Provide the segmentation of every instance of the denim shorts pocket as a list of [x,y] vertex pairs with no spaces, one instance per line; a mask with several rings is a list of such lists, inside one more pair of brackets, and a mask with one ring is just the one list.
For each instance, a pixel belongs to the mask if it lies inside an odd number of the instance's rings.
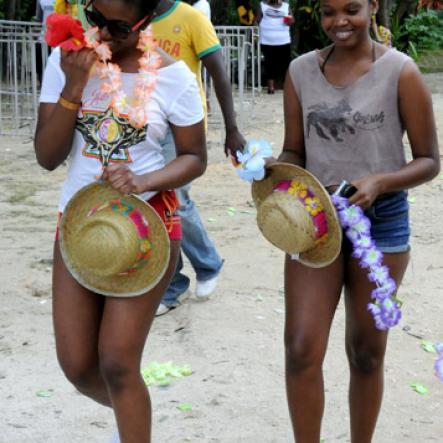
[[370,212],[370,216],[374,221],[378,221],[382,222],[398,220],[404,217],[408,214],[409,206],[407,199],[407,192],[402,191],[389,198],[377,201],[373,205]]

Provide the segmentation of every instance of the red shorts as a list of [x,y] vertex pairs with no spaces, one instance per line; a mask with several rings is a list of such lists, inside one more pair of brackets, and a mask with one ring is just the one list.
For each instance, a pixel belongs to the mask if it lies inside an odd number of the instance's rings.
[[[175,191],[161,191],[149,200],[147,201],[159,215],[163,221],[168,232],[170,240],[182,240],[182,228],[180,216],[176,213],[179,205]],[[59,240],[59,224],[63,213],[59,212],[55,239]]]

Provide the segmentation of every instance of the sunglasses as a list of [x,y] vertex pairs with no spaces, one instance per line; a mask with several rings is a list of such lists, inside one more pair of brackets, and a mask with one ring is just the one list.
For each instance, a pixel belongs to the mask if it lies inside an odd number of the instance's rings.
[[85,16],[89,24],[93,27],[97,27],[100,29],[106,28],[113,38],[115,38],[123,40],[129,37],[132,32],[135,32],[141,28],[151,17],[151,15],[148,15],[134,25],[132,26],[128,23],[124,21],[118,20],[109,20],[105,18],[102,14],[97,11],[88,10],[94,0],[90,0],[84,7]]

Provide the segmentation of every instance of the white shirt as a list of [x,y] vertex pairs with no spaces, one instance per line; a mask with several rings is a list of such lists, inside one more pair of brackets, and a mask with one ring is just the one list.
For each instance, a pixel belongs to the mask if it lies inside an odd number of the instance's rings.
[[[74,194],[83,187],[95,181],[102,169],[99,146],[106,151],[117,145],[121,148],[112,154],[110,163],[124,163],[136,174],[142,174],[163,168],[165,164],[160,143],[164,138],[169,126],[169,122],[177,126],[189,126],[204,120],[204,114],[196,78],[183,61],[179,61],[158,70],[157,83],[149,102],[149,122],[145,128],[137,129],[130,126],[126,118],[115,116],[109,107],[110,97],[99,90],[102,80],[92,75],[85,88],[82,98],[82,107],[78,115],[69,161],[68,174],[63,186],[59,207],[60,213]],[[40,103],[57,103],[65,83],[65,76],[60,66],[60,51],[58,47],[50,56],[43,80]],[[123,89],[130,98],[133,93],[134,83],[138,74],[122,73]],[[140,196],[146,200],[151,198],[156,192],[148,192]]]
[[199,0],[191,6],[200,11],[211,21],[211,10],[209,2],[206,0]]
[[279,6],[271,6],[263,2],[261,4],[262,18],[259,25],[260,39],[260,43],[266,45],[276,46],[288,44],[291,42],[290,35],[290,27],[284,23],[284,17],[289,15],[289,6],[287,3],[283,3]]
[[43,14],[42,21],[43,24],[46,24],[46,20],[49,15],[54,12],[54,0],[39,0],[39,4],[41,9],[42,9]]

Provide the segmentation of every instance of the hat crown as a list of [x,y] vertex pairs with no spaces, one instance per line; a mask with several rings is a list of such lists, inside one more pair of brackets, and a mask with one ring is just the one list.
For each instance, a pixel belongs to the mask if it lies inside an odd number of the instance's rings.
[[315,247],[316,238],[315,227],[312,218],[305,208],[302,202],[296,199],[292,195],[281,192],[275,192],[269,195],[259,207],[257,213],[257,222],[265,238],[277,247],[283,249],[292,254],[298,254],[309,250]]
[[109,210],[105,208],[97,211],[85,219],[77,231],[77,236],[76,247],[73,248],[72,252],[76,259],[81,262],[93,272],[97,275],[104,277],[120,274],[126,272],[136,263],[139,250],[139,242],[135,226],[129,218],[116,211]]

